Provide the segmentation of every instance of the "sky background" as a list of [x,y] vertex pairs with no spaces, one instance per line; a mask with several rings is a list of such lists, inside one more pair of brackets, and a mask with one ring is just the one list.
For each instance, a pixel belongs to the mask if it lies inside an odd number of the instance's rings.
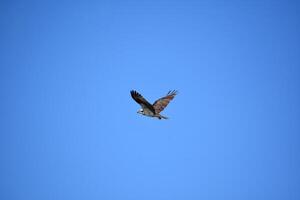
[[[235,200],[300,200],[300,106],[300,3],[292,0],[234,1],[145,0],[117,1],[4,1],[0,2],[0,98],[0,200],[63,200],[67,199],[134,200],[218,200],[222,199]],[[170,90],[176,89],[180,92],[163,112],[170,120],[159,120],[138,115],[139,105],[132,100],[129,92],[134,88],[152,103]]]

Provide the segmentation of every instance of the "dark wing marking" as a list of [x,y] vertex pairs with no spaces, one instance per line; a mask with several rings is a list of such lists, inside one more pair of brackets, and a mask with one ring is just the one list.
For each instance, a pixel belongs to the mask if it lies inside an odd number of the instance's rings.
[[137,92],[133,90],[131,91],[130,92],[132,97],[136,102],[142,106],[142,108],[146,108],[148,109],[155,114],[155,110],[153,106],[140,94]]
[[153,103],[153,108],[154,106],[155,111],[157,114],[164,110],[172,99],[176,96],[177,92],[178,91],[172,90],[174,91],[169,91],[166,96],[161,98],[157,100]]

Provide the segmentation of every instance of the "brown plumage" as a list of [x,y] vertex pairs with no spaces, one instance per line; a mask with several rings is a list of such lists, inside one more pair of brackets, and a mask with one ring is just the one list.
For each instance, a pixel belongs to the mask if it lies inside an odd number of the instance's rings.
[[131,94],[132,98],[145,109],[146,108],[150,110],[153,114],[155,114],[155,110],[154,108],[142,95],[137,92],[133,90],[132,89]]
[[166,96],[161,98],[157,100],[152,104],[149,103],[142,95],[137,92],[133,90],[130,92],[132,97],[137,103],[141,105],[142,109],[139,110],[138,113],[144,115],[152,117],[156,117],[160,119],[165,118],[163,119],[167,119],[168,118],[161,115],[160,116],[160,112],[161,112],[165,109],[172,99],[176,96],[177,92],[178,91],[172,90],[174,91],[169,91]]
[[173,100],[177,93],[177,91],[173,90],[174,91],[169,91],[166,96],[161,98],[157,100],[153,103],[153,106],[155,110],[155,113],[159,113],[164,110],[166,106],[170,103],[171,100]]

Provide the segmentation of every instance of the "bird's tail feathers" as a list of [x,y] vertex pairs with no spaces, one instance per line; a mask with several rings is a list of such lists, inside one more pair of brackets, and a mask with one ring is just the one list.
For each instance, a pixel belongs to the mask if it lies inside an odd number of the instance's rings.
[[168,117],[160,115],[159,118],[160,119],[170,119]]

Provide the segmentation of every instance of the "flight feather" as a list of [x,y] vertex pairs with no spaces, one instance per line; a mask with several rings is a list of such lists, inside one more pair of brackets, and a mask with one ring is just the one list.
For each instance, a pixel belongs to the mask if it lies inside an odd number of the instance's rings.
[[153,106],[155,110],[155,113],[159,113],[165,109],[170,102],[172,100],[173,100],[177,93],[177,91],[173,90],[174,91],[169,91],[166,96],[161,98],[157,100],[153,103]]

